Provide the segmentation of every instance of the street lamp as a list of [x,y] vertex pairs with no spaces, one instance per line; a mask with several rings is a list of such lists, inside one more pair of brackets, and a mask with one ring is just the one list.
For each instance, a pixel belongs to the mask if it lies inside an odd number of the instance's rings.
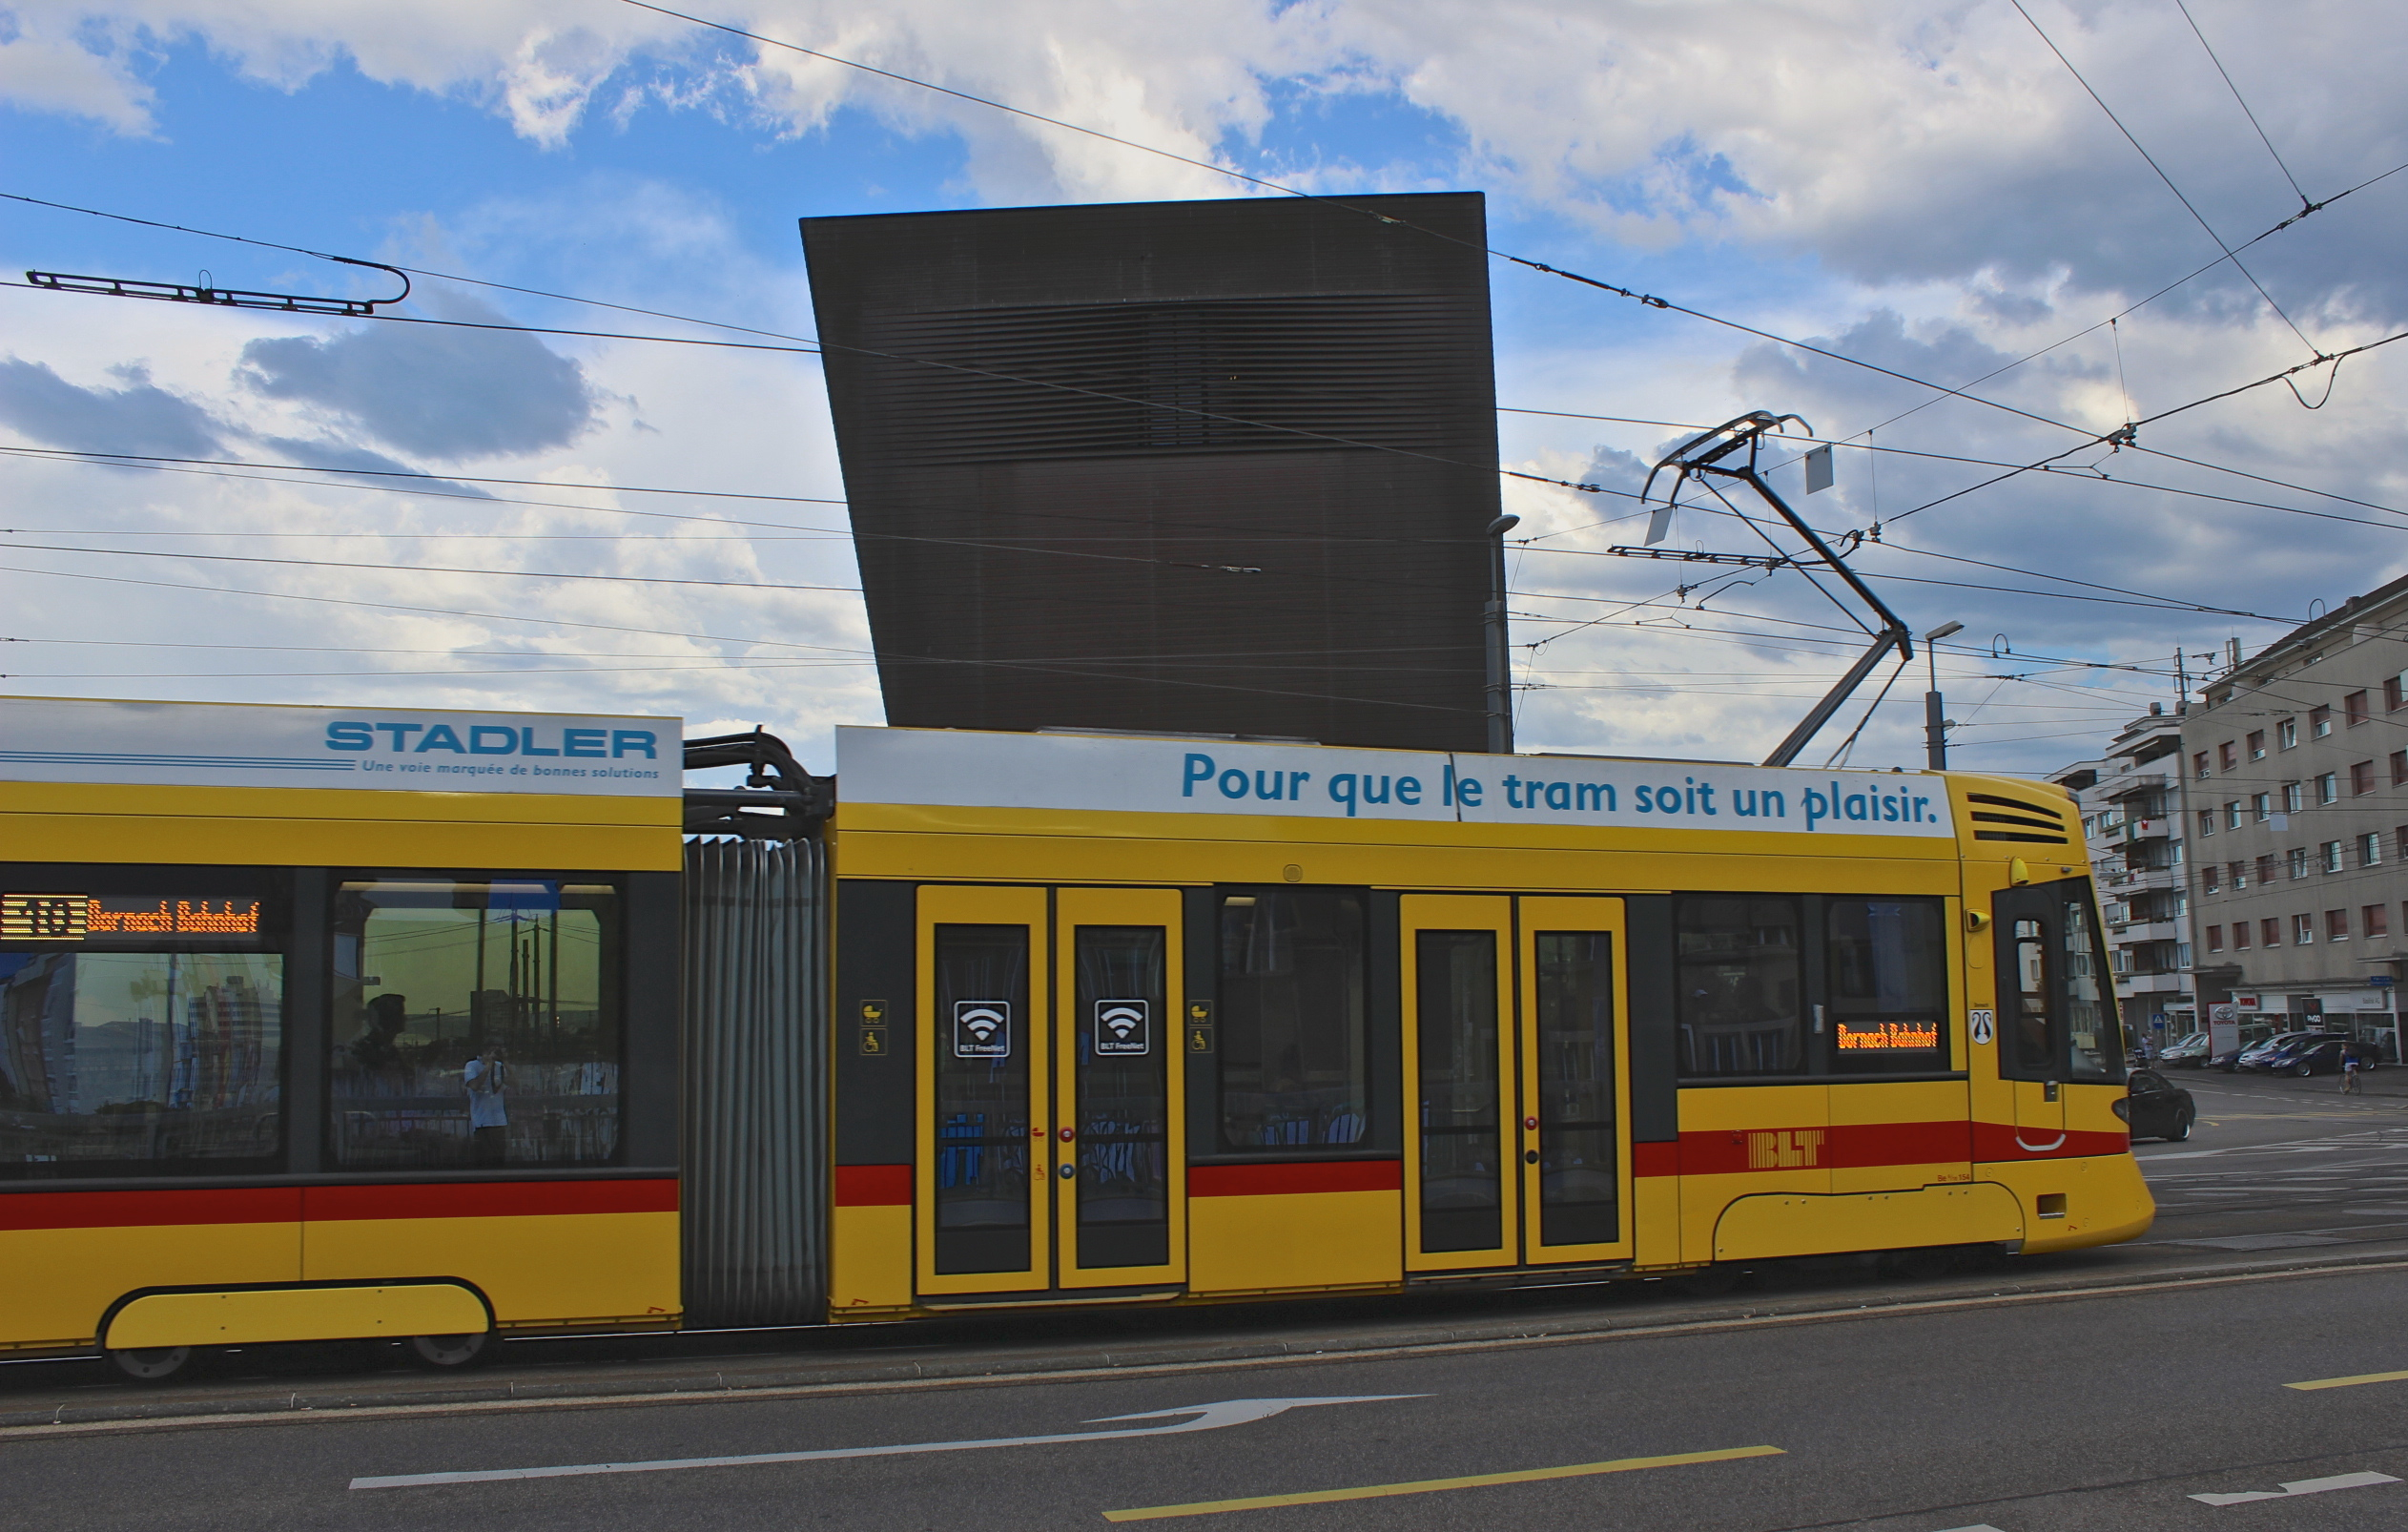
[[1485,610],[1486,690],[1489,754],[1511,755],[1513,750],[1506,599],[1507,589],[1504,534],[1519,524],[1519,516],[1506,513],[1494,519],[1486,528],[1492,554],[1490,597]]
[[1924,633],[1927,662],[1928,689],[1925,695],[1927,763],[1930,770],[1942,771],[1946,769],[1946,747],[1945,733],[1949,721],[1945,719],[1943,700],[1936,679],[1936,641],[1963,631],[1962,622],[1950,622]]

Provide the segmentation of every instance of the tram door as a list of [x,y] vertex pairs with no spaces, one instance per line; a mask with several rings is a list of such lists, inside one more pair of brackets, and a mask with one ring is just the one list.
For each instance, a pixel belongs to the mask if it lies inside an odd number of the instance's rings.
[[1176,1071],[1181,963],[1181,897],[1173,890],[923,886],[918,893],[919,1124],[916,1195],[917,1291],[929,1296],[1173,1285],[1184,1280],[1183,1102]]
[[2016,1142],[2027,1152],[2045,1153],[2063,1146],[2066,1136],[2066,1119],[2060,1081],[2065,1049],[2063,1007],[2058,1002],[2064,961],[2059,936],[2063,919],[2062,898],[2056,892],[2019,887],[2001,890],[1992,902],[1998,928],[1998,1025],[2000,1070],[2014,1096]]
[[1408,895],[1400,900],[1407,1091],[1407,1268],[1429,1272],[1615,1260],[1631,1253],[1622,902],[1613,899]]

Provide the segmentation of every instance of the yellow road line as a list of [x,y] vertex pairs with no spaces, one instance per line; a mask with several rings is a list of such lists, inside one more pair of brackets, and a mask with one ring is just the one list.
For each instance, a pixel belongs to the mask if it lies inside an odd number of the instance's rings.
[[2408,1380],[2408,1371],[2395,1371],[2363,1375],[2358,1375],[2284,1384],[2286,1388],[2300,1391],[2312,1391],[2376,1383]]
[[1428,1493],[1456,1489],[1603,1475],[1645,1469],[1780,1455],[1785,1450],[1767,1445],[1610,1460],[1546,1468],[1327,1490],[1262,1496],[1102,1512],[1107,1521],[1123,1522],[1188,1517],[1261,1508],[1330,1502]]

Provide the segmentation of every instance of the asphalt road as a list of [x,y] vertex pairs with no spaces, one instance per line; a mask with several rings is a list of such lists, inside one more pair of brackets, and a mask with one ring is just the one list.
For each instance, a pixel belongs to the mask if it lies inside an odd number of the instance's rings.
[[[2302,1391],[2284,1385],[2408,1367],[2398,1271],[2360,1271],[2156,1294],[2093,1296],[1690,1334],[1153,1376],[669,1404],[475,1411],[70,1433],[0,1442],[0,1477],[16,1524],[59,1528],[964,1528],[1108,1527],[1115,1512],[1181,1506],[1184,1523],[1260,1529],[1521,1527],[1763,1529],[1811,1527],[2077,1529],[2357,1528],[2408,1524],[2408,1379]],[[1068,1435],[1075,1439],[895,1454],[710,1464],[708,1460]],[[2233,1506],[2193,1497],[2262,1492],[2350,1476],[2358,1482]],[[1208,1405],[1236,1423],[1183,1430]],[[1227,1504],[1301,1494],[1304,1503]]]
[[[2183,1074],[2201,1113],[2189,1142],[2138,1146],[2163,1212],[2142,1243],[1913,1283],[1834,1263],[1763,1269],[1732,1295],[1700,1296],[1652,1284],[1551,1294],[1436,1296],[1379,1304],[1109,1320],[1153,1347],[1142,1369],[1115,1373],[1102,1342],[1060,1319],[973,1333],[916,1326],[861,1338],[854,1357],[992,1355],[999,1374],[1044,1356],[1096,1363],[1081,1375],[804,1386],[664,1399],[426,1401],[423,1375],[360,1370],[359,1353],[251,1353],[186,1390],[130,1391],[89,1365],[0,1369],[0,1415],[12,1403],[135,1399],[263,1409],[309,1388],[344,1391],[349,1408],[222,1421],[157,1420],[0,1430],[0,1478],[12,1524],[63,1528],[643,1527],[1056,1528],[1144,1520],[1236,1528],[1451,1527],[2048,1529],[2408,1527],[2408,1098],[2338,1096],[2329,1082]],[[636,1385],[702,1354],[515,1349],[504,1367],[473,1377]],[[734,1380],[798,1364],[792,1347],[727,1345],[712,1364]],[[1308,1352],[1318,1338],[1377,1353],[1264,1363],[1227,1358],[1272,1345]],[[2396,1372],[2397,1377],[2307,1390],[2285,1385]],[[1433,1324],[1489,1337],[1431,1345]]]

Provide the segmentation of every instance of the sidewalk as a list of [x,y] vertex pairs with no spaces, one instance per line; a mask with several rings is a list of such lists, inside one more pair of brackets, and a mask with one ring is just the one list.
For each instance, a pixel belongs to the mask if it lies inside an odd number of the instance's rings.
[[[2311,1100],[2320,1095],[2340,1095],[2340,1077],[2327,1073],[2303,1078],[2295,1074],[2271,1074],[2260,1071],[2221,1071],[2212,1069],[2161,1068],[2157,1071],[2173,1084],[2186,1086],[2196,1081],[2258,1088],[2272,1087],[2284,1093]],[[2371,1071],[2361,1071],[2359,1095],[2408,1101],[2408,1066],[2387,1065]]]

